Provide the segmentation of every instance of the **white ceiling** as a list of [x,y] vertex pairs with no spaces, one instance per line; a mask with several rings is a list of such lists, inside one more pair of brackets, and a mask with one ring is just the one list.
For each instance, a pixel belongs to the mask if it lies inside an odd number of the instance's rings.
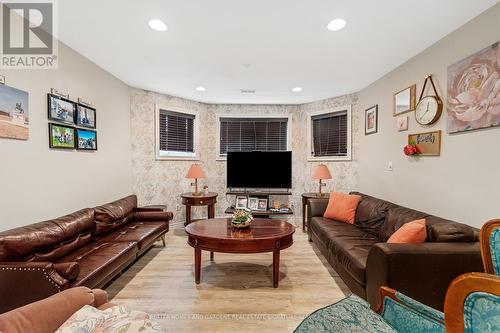
[[[62,41],[131,86],[210,103],[276,103],[291,104],[308,102],[358,91],[382,76],[493,5],[497,0],[416,0],[410,1],[392,0],[188,0],[59,0],[59,34]],[[327,31],[326,24],[336,17],[347,19],[347,28],[337,32]],[[148,27],[148,20],[160,17],[168,26],[168,32],[155,32]],[[255,94],[249,95],[240,93],[240,88],[257,90]],[[290,89],[296,86],[304,87],[302,93],[293,93]],[[200,85],[207,88],[202,94],[194,89]]]

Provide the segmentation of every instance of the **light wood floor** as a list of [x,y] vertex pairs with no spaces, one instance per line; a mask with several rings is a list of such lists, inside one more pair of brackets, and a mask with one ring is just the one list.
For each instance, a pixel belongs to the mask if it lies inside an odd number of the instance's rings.
[[229,254],[215,253],[215,262],[209,262],[209,252],[203,252],[202,261],[201,284],[197,286],[194,282],[194,251],[187,243],[187,239],[182,226],[174,226],[167,235],[165,248],[158,244],[106,288],[113,302],[126,305],[133,309],[148,312],[170,332],[291,332],[306,315],[319,308],[335,302],[350,293],[348,289],[322,256],[307,239],[307,234],[302,232],[301,228],[297,228],[294,237],[294,244],[289,248],[281,252],[280,283],[278,289],[272,288],[272,253],[258,254]]

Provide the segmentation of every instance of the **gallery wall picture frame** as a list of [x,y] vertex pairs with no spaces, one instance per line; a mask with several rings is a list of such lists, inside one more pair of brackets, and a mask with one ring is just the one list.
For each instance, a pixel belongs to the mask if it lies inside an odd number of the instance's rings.
[[374,134],[378,132],[378,104],[375,105],[365,110],[365,135]]
[[408,116],[401,116],[397,118],[397,128],[399,132],[405,131],[408,130]]
[[48,119],[53,121],[71,125],[75,125],[76,103],[68,99],[49,93],[47,97],[48,105]]
[[76,146],[77,150],[85,150],[96,151],[97,149],[97,132],[93,130],[90,130],[78,128],[76,130]]
[[441,129],[436,131],[427,132],[412,134],[408,134],[408,144],[416,145],[418,150],[418,156],[440,156],[441,148]]
[[393,95],[393,117],[409,112],[414,111],[416,106],[416,84],[414,84],[401,90],[397,92]]
[[76,135],[74,127],[58,124],[53,123],[49,123],[48,127],[49,129],[49,147],[52,149],[75,149],[75,135]]
[[79,102],[76,106],[76,125],[80,127],[83,127],[95,129],[96,127],[96,109],[87,105],[81,104]]
[[3,84],[4,85],[6,81],[5,80],[5,76],[1,75],[0,76],[0,84]]
[[30,122],[29,105],[29,93],[25,91],[4,84],[0,84],[0,138],[23,140],[29,140],[29,126]]
[[247,208],[248,197],[247,196],[243,196],[238,195],[235,199],[235,208],[238,209],[243,209]]

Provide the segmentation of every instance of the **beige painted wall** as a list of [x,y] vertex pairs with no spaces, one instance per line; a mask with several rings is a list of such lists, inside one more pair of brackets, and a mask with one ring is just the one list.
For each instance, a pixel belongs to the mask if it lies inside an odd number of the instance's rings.
[[[184,177],[192,161],[155,161],[154,140],[154,109],[156,104],[181,108],[198,112],[200,124],[200,142],[199,157],[207,178],[201,181],[201,186],[207,184],[210,190],[219,194],[216,210],[216,216],[224,216],[224,210],[234,202],[234,196],[226,197],[226,161],[216,161],[216,115],[278,115],[291,116],[291,148],[293,152],[293,196],[279,198],[283,203],[290,199],[290,204],[296,213],[294,217],[299,218],[301,214],[301,193],[315,191],[318,184],[311,179],[313,167],[318,163],[307,162],[308,151],[307,144],[306,115],[310,112],[351,104],[353,117],[353,162],[327,162],[335,180],[327,182],[327,190],[334,188],[340,191],[350,191],[356,188],[357,171],[359,119],[356,94],[348,95],[304,105],[211,105],[137,89],[132,89],[131,100],[133,186],[140,204],[166,204],[170,210],[175,212],[174,217],[175,221],[184,221],[184,210],[179,195],[190,190],[190,181]],[[206,208],[194,207],[194,218],[206,216]]]
[[[447,66],[452,64],[500,40],[500,3],[493,7],[363,90],[359,94],[360,112],[364,118],[364,109],[379,103],[379,133],[360,137],[359,170],[359,186],[360,190],[403,205],[480,227],[486,220],[500,216],[500,179],[498,175],[500,156],[498,145],[500,141],[500,127],[459,134],[450,135],[446,133],[446,106],[438,123],[426,128],[417,124],[414,118],[414,113],[409,113],[409,131],[399,133],[396,128],[396,119],[392,115],[392,93],[412,84],[417,83],[417,100],[426,74],[432,73],[441,95],[442,100],[446,102]],[[416,161],[403,155],[402,148],[406,144],[408,134],[440,129],[443,131],[441,157],[423,157]],[[394,163],[394,171],[386,171],[389,160]]]
[[[130,194],[132,190],[130,148],[130,107],[129,88],[125,84],[61,43],[59,47],[59,70],[1,70],[0,74],[5,75],[8,85],[29,92],[30,137],[28,141],[20,141],[0,138],[0,231],[19,226],[57,217],[84,207],[91,207]],[[91,102],[97,109],[98,152],[81,152],[48,149],[47,94],[52,87],[69,93],[72,99],[79,97]]]

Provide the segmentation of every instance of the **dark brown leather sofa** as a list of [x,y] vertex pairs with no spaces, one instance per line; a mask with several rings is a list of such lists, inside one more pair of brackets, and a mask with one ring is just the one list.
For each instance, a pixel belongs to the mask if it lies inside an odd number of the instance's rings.
[[169,222],[174,215],[161,206],[150,208],[138,208],[136,195],[131,196],[94,208],[87,208],[59,218],[0,232],[0,313],[4,312],[47,297],[70,287],[83,286],[91,288],[100,288],[123,270],[139,256],[153,246],[154,242],[161,239],[165,245],[164,238],[169,229]]
[[[357,209],[353,225],[324,218],[323,215],[328,203],[328,199],[310,199],[308,207],[308,230],[309,236],[352,292],[367,300],[375,308],[378,304],[380,286],[388,286],[438,310],[442,310],[447,287],[454,278],[466,272],[482,272],[482,263],[478,238],[478,230],[469,226],[437,217],[407,208],[357,192],[352,192],[363,197]],[[427,241],[422,244],[386,244],[389,237],[405,223],[425,217],[427,224]]]

